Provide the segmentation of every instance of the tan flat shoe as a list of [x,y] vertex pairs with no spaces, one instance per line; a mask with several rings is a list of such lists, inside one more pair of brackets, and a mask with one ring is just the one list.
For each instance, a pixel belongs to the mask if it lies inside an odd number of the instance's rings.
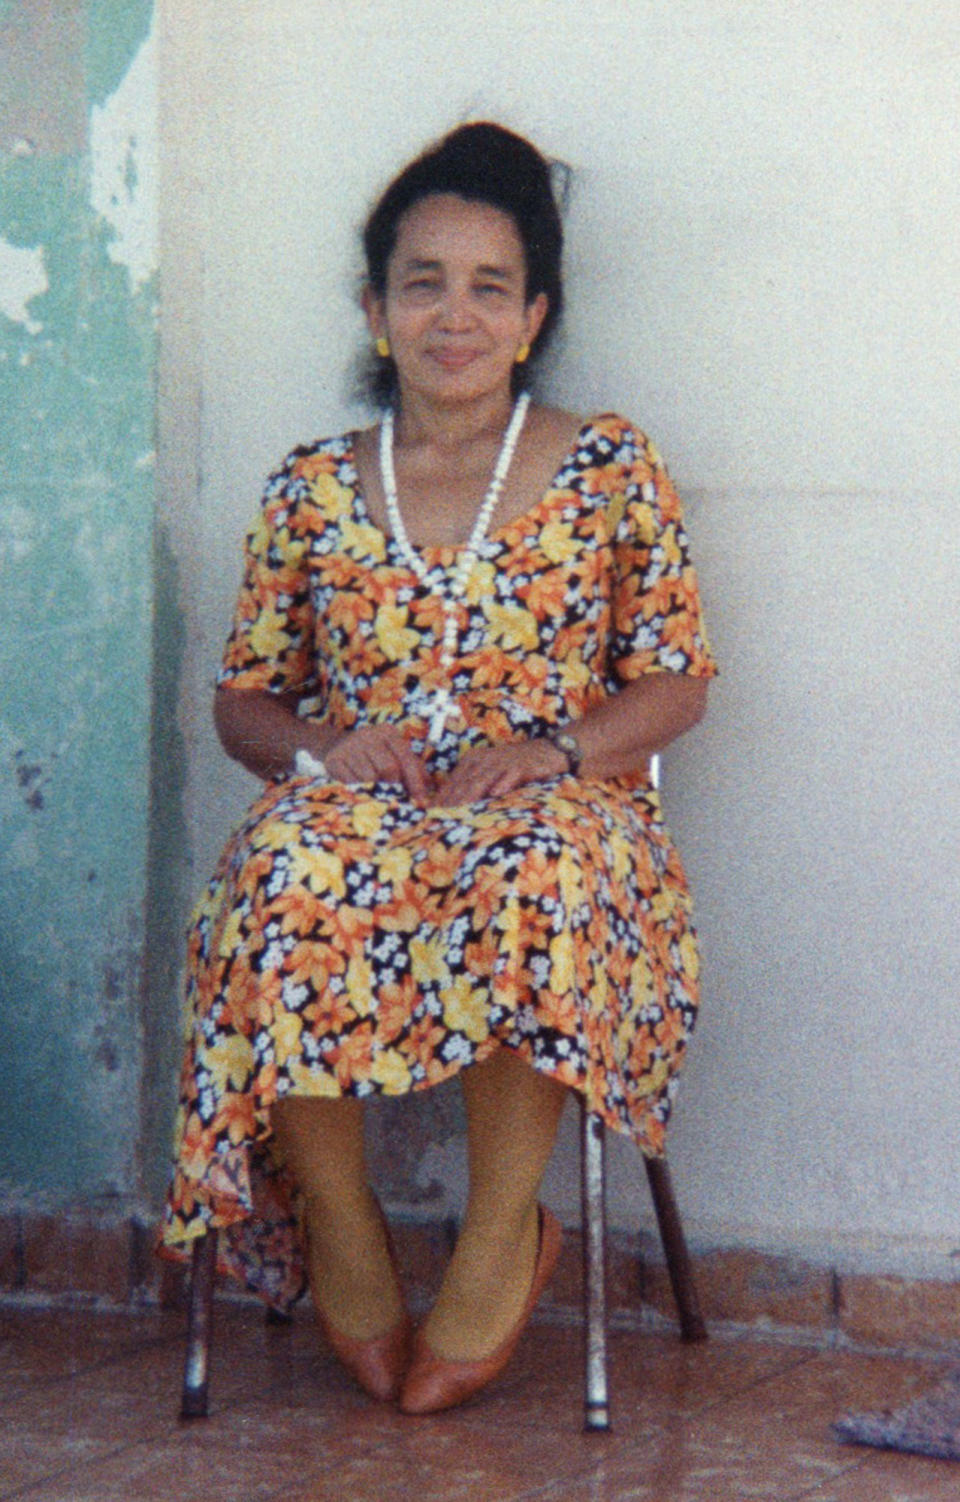
[[[341,1363],[368,1395],[378,1401],[389,1402],[398,1398],[411,1358],[414,1328],[409,1315],[405,1309],[398,1322],[383,1334],[369,1338],[352,1337],[338,1330],[324,1313],[315,1298],[314,1303],[319,1325],[326,1340]],[[399,1269],[393,1240],[388,1223],[378,1202],[377,1207],[383,1224],[390,1262],[399,1289],[400,1284]]]
[[341,1363],[368,1395],[378,1401],[389,1402],[398,1398],[411,1357],[413,1324],[405,1311],[399,1322],[383,1335],[367,1339],[351,1337],[337,1330],[318,1309],[318,1321],[328,1343]]
[[505,1338],[489,1356],[475,1360],[444,1360],[431,1349],[422,1332],[418,1332],[414,1342],[412,1360],[401,1390],[399,1407],[405,1414],[420,1415],[439,1411],[459,1405],[493,1381],[506,1367],[553,1272],[561,1250],[562,1228],[550,1211],[539,1206],[540,1229],[539,1250],[532,1283],[524,1306],[516,1322]]

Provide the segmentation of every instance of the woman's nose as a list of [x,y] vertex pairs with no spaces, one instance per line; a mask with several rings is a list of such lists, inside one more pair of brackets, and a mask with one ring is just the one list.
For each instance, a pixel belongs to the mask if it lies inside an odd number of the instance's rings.
[[473,310],[467,289],[449,285],[445,288],[438,312],[442,327],[446,330],[457,331],[470,327],[473,319]]

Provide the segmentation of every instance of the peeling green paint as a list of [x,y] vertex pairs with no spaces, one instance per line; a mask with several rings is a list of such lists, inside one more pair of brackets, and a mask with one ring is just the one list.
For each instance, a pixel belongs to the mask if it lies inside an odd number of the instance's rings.
[[[148,885],[153,634],[154,403],[157,354],[155,275],[136,280],[110,256],[117,232],[92,205],[90,150],[35,151],[26,146],[0,154],[0,238],[12,247],[40,247],[48,286],[29,298],[27,319],[0,315],[0,577],[2,584],[0,639],[0,891],[0,985],[7,1087],[0,1099],[0,1180],[8,1193],[135,1196],[140,1192],[145,904]],[[105,103],[122,82],[150,30],[153,6],[145,0],[90,0],[77,33],[85,54],[69,77],[88,111]]]
[[88,17],[89,30],[86,57],[88,102],[92,105],[101,104],[118,88],[131,62],[150,31],[154,12],[154,0],[89,0]]

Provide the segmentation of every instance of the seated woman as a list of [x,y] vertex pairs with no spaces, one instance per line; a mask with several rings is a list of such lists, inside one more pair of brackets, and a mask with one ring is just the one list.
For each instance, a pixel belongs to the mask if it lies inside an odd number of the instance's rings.
[[[228,847],[195,918],[189,949],[191,1016],[165,1242],[174,1249],[217,1227],[228,1265],[279,1307],[299,1293],[304,1262],[323,1331],[367,1392],[422,1413],[459,1403],[502,1370],[553,1268],[561,1233],[538,1193],[568,1089],[649,1155],[661,1154],[670,1101],[696,1011],[698,965],[685,878],[649,778],[649,758],[701,718],[712,672],[678,501],[661,460],[640,430],[616,414],[584,418],[529,401],[525,379],[561,314],[561,226],[546,162],[530,144],[495,124],[462,126],[406,168],[385,192],[366,225],[366,313],[377,353],[376,392],[386,403],[380,426],[295,449],[271,479],[247,546],[246,571],[217,693],[215,717],[224,748],[267,785]],[[469,1194],[462,1230],[434,1306],[414,1338],[364,1157],[363,1099],[424,1089],[460,1074],[467,1113]]]

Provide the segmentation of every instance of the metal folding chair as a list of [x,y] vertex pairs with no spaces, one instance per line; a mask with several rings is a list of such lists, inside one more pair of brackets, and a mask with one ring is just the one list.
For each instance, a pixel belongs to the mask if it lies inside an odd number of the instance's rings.
[[[584,1263],[585,1377],[584,1386],[584,1426],[587,1431],[604,1431],[611,1428],[606,1339],[606,1240],[605,1129],[601,1118],[581,1104],[581,1127],[582,1226]],[[708,1338],[701,1314],[688,1252],[666,1160],[645,1158],[644,1162],[655,1209],[673,1294],[677,1305],[682,1338],[690,1343]]]
[[[606,1345],[605,1254],[605,1130],[601,1118],[589,1111],[581,1097],[581,1161],[585,1342],[584,1428],[588,1431],[604,1431],[610,1429],[610,1412]],[[699,1306],[692,1269],[666,1159],[644,1159],[683,1339],[691,1343],[708,1338]],[[660,758],[655,755],[650,762],[652,785],[660,787]]]
[[[584,1259],[584,1314],[585,1336],[584,1423],[587,1431],[602,1431],[611,1428],[606,1338],[605,1249],[606,1237],[605,1130],[601,1119],[582,1106],[581,1168],[582,1172],[582,1228]],[[186,1361],[182,1394],[181,1417],[189,1419],[207,1416],[213,1303],[218,1236],[214,1230],[196,1242],[192,1256]],[[666,1161],[662,1159],[644,1159],[684,1341],[705,1340],[706,1330],[699,1306],[688,1253]]]

